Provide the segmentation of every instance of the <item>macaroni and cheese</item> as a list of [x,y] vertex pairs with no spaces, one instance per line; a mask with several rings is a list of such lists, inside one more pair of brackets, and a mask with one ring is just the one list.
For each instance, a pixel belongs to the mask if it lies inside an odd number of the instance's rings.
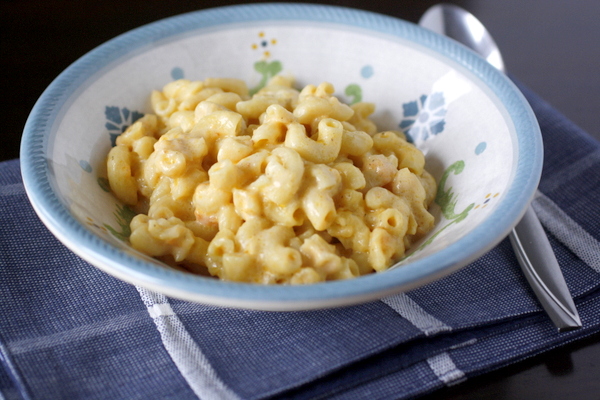
[[434,218],[426,209],[435,197],[436,182],[424,168],[424,156],[401,132],[389,131],[379,132],[369,117],[375,110],[372,103],[359,103],[349,106],[339,101],[331,84],[309,85],[298,92],[290,79],[278,76],[251,97],[245,82],[235,79],[212,78],[201,81],[176,80],[150,95],[154,114],[146,114],[119,136],[107,159],[109,184],[116,197],[133,208],[137,214],[131,222],[130,243],[135,249],[173,265],[197,273],[213,275],[225,280],[270,284],[277,283],[302,284],[349,278],[384,270],[404,255],[409,246],[433,228]]

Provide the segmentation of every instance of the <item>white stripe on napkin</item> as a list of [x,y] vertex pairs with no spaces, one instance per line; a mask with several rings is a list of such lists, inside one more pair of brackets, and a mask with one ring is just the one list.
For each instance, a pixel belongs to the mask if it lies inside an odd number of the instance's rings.
[[161,304],[156,304],[147,307],[149,312],[150,316],[154,319],[160,316],[166,316],[175,315],[175,314],[171,307],[169,303],[165,303]]
[[21,339],[10,343],[11,354],[24,354],[47,349],[67,343],[80,342],[99,336],[121,331],[126,328],[142,326],[145,315],[140,312],[135,312],[113,317],[109,319],[81,325],[63,331],[59,331],[43,336],[34,336],[30,338]]
[[446,385],[449,386],[455,385],[466,380],[466,376],[461,370],[456,367],[449,354],[445,352],[427,359],[427,363],[438,378],[441,381]]
[[21,183],[16,183],[18,184],[14,184],[2,185],[0,187],[0,197],[13,196],[20,195],[24,193],[25,192],[24,185]]
[[163,344],[175,364],[190,387],[201,400],[219,400],[240,399],[237,395],[222,382],[209,362],[169,304],[167,299],[164,295],[152,292],[144,288],[135,286],[141,297],[160,334]]
[[452,330],[452,328],[428,313],[409,297],[406,294],[402,293],[381,299],[381,301],[387,305],[419,329],[424,332],[427,336],[435,334],[439,332]]
[[587,170],[594,167],[600,160],[600,151],[596,150],[573,162],[568,165],[562,167],[560,171],[555,174],[552,179],[548,179],[544,181],[542,188],[547,193],[551,192],[559,188],[564,182],[570,182]]
[[[419,329],[427,336],[446,331],[450,331],[453,329],[426,311],[406,294],[401,293],[396,295],[390,296],[380,300],[387,305]],[[445,352],[430,358],[426,360],[429,366],[440,381],[449,386],[463,382],[466,378],[465,373],[456,367],[449,354]],[[472,344],[469,342],[465,342],[465,345]]]
[[533,202],[533,207],[540,221],[546,228],[550,232],[591,268],[600,273],[600,243],[571,218],[556,204],[542,193],[538,191]]

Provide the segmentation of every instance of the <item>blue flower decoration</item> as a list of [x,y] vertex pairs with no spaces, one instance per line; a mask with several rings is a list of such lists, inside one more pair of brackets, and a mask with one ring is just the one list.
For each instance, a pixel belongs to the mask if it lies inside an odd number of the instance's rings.
[[444,97],[442,92],[436,92],[429,96],[423,95],[417,100],[403,104],[403,114],[404,118],[399,125],[400,129],[406,134],[407,140],[413,143],[425,141],[431,137],[436,135],[444,130],[446,110]]
[[132,124],[140,118],[144,116],[144,114],[136,111],[131,111],[127,108],[121,108],[114,106],[106,106],[105,111],[105,116],[107,120],[105,126],[110,135],[111,145],[115,146],[117,137],[122,133]]

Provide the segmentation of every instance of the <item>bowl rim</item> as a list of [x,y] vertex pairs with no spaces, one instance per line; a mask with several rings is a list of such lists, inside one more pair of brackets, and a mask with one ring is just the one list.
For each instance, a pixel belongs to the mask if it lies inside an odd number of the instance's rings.
[[[223,306],[274,310],[299,310],[346,305],[378,299],[397,292],[409,290],[444,276],[466,265],[488,251],[505,237],[524,213],[535,193],[541,175],[543,152],[540,129],[534,114],[526,99],[512,81],[472,51],[452,40],[400,19],[368,11],[327,5],[274,3],[209,8],[163,19],[124,33],[90,51],[65,69],[46,89],[35,104],[25,125],[20,150],[21,172],[27,195],[35,211],[46,226],[60,241],[83,259],[110,274],[130,283],[146,287],[176,298]],[[67,98],[77,89],[78,85],[107,65],[131,51],[152,42],[198,29],[267,20],[287,20],[337,24],[397,37],[413,42],[462,67],[479,79],[502,103],[514,126],[519,153],[516,172],[505,196],[511,200],[500,203],[484,222],[458,241],[433,254],[384,273],[377,273],[350,280],[335,281],[303,286],[274,286],[227,282],[164,268],[119,250],[85,228],[62,203],[54,192],[49,177],[47,154],[49,132]]]

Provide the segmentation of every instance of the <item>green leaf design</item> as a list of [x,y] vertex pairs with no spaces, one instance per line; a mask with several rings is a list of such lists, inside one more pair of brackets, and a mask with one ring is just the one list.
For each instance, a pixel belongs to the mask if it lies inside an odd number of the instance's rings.
[[250,94],[253,95],[265,86],[271,78],[275,76],[282,71],[283,68],[281,62],[277,60],[270,62],[263,60],[254,63],[254,69],[263,76],[262,77],[258,85],[250,90]]
[[459,160],[447,168],[439,182],[438,186],[438,190],[435,201],[440,207],[445,218],[454,222],[459,222],[465,219],[470,211],[474,206],[476,204],[472,203],[465,208],[462,212],[458,213],[455,212],[455,208],[457,201],[457,195],[453,192],[451,187],[445,190],[445,185],[450,173],[454,173],[456,175],[460,174],[464,169],[465,165],[464,161]]
[[120,229],[119,231],[107,224],[104,224],[104,227],[112,233],[116,237],[123,241],[127,241],[131,234],[131,230],[130,225],[131,221],[136,214],[129,206],[116,204],[117,210],[112,214],[115,216]]
[[[463,172],[465,165],[464,161],[459,160],[448,167],[444,172],[438,184],[438,191],[434,202],[439,205],[444,216],[450,222],[443,227],[426,241],[419,246],[411,255],[421,250],[433,242],[436,237],[453,224],[461,222],[466,218],[475,205],[474,203],[469,204],[462,212],[456,213],[455,209],[458,197],[452,190],[453,187],[445,188],[448,177],[452,173],[457,175]],[[409,255],[401,259],[403,260],[411,256]]]
[[97,182],[102,190],[106,192],[110,192],[110,187],[108,179],[104,177],[99,177],[97,180]]
[[361,87],[357,84],[350,84],[346,87],[345,92],[345,94],[350,97],[352,98],[350,104],[354,104],[359,102],[362,101],[362,91]]

